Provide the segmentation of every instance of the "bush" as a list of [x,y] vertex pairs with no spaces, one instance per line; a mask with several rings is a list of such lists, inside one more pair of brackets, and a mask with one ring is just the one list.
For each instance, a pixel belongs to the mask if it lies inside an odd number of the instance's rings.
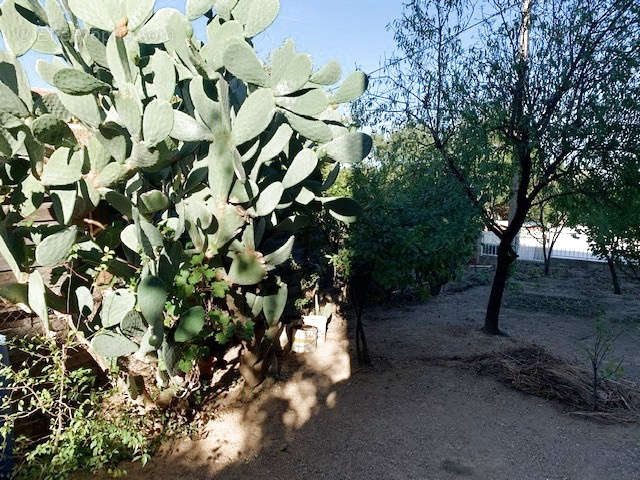
[[64,479],[77,470],[92,472],[107,470],[114,476],[124,472],[117,468],[120,461],[127,460],[146,462],[151,452],[152,441],[144,432],[150,418],[133,415],[121,406],[106,413],[101,404],[113,394],[107,383],[99,382],[94,371],[88,368],[69,368],[71,354],[81,348],[71,336],[61,343],[52,338],[38,337],[14,341],[11,345],[14,365],[0,368],[0,377],[4,378],[6,395],[0,408],[2,451],[7,453],[7,442],[16,435],[13,455],[15,463],[14,473],[16,479]]
[[442,286],[454,277],[462,266],[469,262],[481,230],[481,222],[455,179],[450,177],[434,152],[414,141],[419,132],[405,130],[396,133],[387,140],[380,139],[377,143],[375,158],[354,168],[344,180],[354,198],[363,207],[364,213],[361,219],[349,228],[345,246],[334,258],[334,262],[347,276],[368,275],[379,289],[386,292],[409,289],[427,296],[437,294]]

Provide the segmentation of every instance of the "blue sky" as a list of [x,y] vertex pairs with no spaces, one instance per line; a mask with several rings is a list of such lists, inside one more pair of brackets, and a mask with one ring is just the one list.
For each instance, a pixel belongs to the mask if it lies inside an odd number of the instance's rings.
[[[402,8],[402,0],[281,0],[281,9],[279,17],[271,27],[256,38],[255,43],[260,55],[265,58],[287,38],[294,38],[299,50],[311,54],[315,65],[319,67],[333,58],[342,64],[344,72],[352,71],[356,66],[367,72],[376,69],[382,59],[393,51],[393,34],[385,28],[391,21],[400,15]],[[33,86],[45,86],[33,69],[36,59],[43,56],[28,54],[22,60]],[[171,7],[184,11],[184,0],[157,0],[156,8]],[[196,29],[197,34],[203,27],[199,24]]]

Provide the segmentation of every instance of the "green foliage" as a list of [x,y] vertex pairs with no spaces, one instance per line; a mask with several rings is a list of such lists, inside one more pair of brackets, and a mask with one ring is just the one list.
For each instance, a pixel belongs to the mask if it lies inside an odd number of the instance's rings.
[[116,409],[106,418],[102,411],[102,403],[111,392],[99,386],[94,372],[87,368],[67,369],[70,352],[78,348],[70,336],[62,345],[51,338],[37,337],[32,339],[17,340],[10,345],[14,366],[0,368],[0,375],[5,379],[8,395],[3,397],[0,416],[2,423],[0,430],[0,439],[4,442],[17,431],[29,432],[19,428],[28,419],[42,419],[44,437],[36,438],[19,433],[15,440],[16,478],[25,480],[46,479],[67,479],[76,471],[96,473],[106,470],[115,476],[125,473],[118,468],[120,461],[129,460],[147,462],[151,451],[151,443],[142,430],[145,419]]
[[591,169],[580,180],[574,188],[579,189],[581,193],[563,202],[563,207],[568,213],[570,223],[587,235],[591,250],[601,258],[623,263],[636,267],[640,264],[640,187],[640,161],[634,153],[617,155],[613,158],[604,158],[598,166]]
[[[155,0],[94,2],[79,1],[3,2],[0,28],[8,53],[0,52],[0,148],[4,165],[0,177],[4,203],[0,218],[0,251],[15,274],[17,284],[3,290],[9,300],[27,304],[47,327],[49,310],[69,314],[94,354],[113,365],[117,358],[124,369],[129,355],[148,362],[163,390],[179,392],[184,382],[176,378],[199,357],[238,343],[256,352],[265,351],[253,333],[279,325],[289,299],[286,280],[282,275],[304,221],[326,211],[349,222],[359,213],[351,201],[327,196],[322,167],[361,161],[371,150],[371,138],[345,128],[334,103],[351,101],[363,93],[368,81],[363,73],[353,74],[339,87],[340,69],[333,63],[314,74],[311,56],[297,52],[291,40],[275,51],[266,64],[257,56],[251,39],[271,24],[279,11],[279,0],[186,2],[188,17],[173,8],[155,9]],[[43,96],[32,92],[18,58],[42,43],[35,40],[42,35],[51,36],[51,59],[38,61],[37,73],[56,90]],[[51,201],[57,225],[42,227],[32,222],[37,209]],[[54,295],[37,271],[40,266],[54,266],[59,295]],[[207,43],[195,38],[190,20],[207,17]],[[69,131],[68,121],[87,138],[80,143]]]
[[423,287],[435,291],[455,276],[461,266],[471,258],[481,227],[477,214],[462,193],[456,181],[443,172],[436,153],[411,139],[425,135],[416,130],[406,129],[395,134],[387,141],[379,140],[374,161],[363,164],[353,170],[348,177],[334,186],[334,190],[351,189],[354,198],[363,208],[365,212],[361,219],[349,229],[345,248],[332,257],[332,264],[347,277],[370,274],[374,282],[383,290],[390,291]]

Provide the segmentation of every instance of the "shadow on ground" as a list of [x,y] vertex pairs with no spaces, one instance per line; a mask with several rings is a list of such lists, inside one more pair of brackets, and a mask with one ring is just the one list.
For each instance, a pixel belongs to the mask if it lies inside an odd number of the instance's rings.
[[[512,348],[531,340],[530,333],[536,329],[543,330],[534,339],[560,356],[570,356],[559,336],[580,336],[584,320],[561,312],[557,314],[526,312],[509,308],[504,315],[513,337],[495,339],[478,334],[488,287],[476,287],[461,293],[449,293],[424,305],[378,309],[367,314],[369,340],[375,367],[360,370],[351,363],[350,338],[344,323],[331,326],[329,342],[320,351],[285,366],[283,379],[261,393],[252,401],[226,409],[211,422],[204,440],[175,442],[144,469],[134,468],[128,478],[235,479],[389,479],[566,480],[637,479],[640,468],[640,427],[636,425],[607,425],[586,421],[565,413],[560,405],[514,391],[491,378],[476,376],[469,370],[438,366],[431,360],[438,355],[470,355]],[[557,277],[549,288],[576,289],[570,280]],[[638,299],[627,299],[630,308],[637,306]],[[540,293],[539,289],[527,284],[523,288]],[[636,350],[633,362],[640,356]]]

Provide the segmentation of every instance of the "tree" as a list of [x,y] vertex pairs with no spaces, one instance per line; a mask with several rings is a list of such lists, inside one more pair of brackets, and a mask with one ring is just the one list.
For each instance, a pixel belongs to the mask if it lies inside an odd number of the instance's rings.
[[614,293],[620,295],[622,291],[616,266],[621,265],[638,266],[640,259],[640,159],[636,154],[635,161],[628,161],[622,167],[616,162],[604,161],[601,165],[582,180],[583,193],[579,194],[567,204],[570,223],[587,235],[591,249],[594,253],[607,262],[611,275]]
[[[483,331],[499,335],[499,316],[510,265],[518,258],[513,244],[525,221],[545,190],[564,178],[578,176],[584,167],[598,161],[598,152],[621,150],[638,126],[637,60],[640,43],[640,6],[634,0],[557,0],[521,1],[491,0],[479,11],[474,3],[452,0],[411,0],[406,3],[403,17],[394,23],[398,55],[386,64],[365,104],[377,112],[369,120],[380,125],[395,123],[418,125],[427,130],[446,167],[462,186],[465,194],[480,213],[488,229],[500,239],[496,270],[488,303]],[[491,209],[495,198],[510,198],[508,226],[499,226]],[[611,101],[612,97],[626,99],[622,104]]]
[[529,218],[530,224],[527,224],[526,228],[530,235],[535,238],[540,245],[542,249],[544,265],[544,273],[547,277],[550,273],[551,263],[554,248],[568,221],[568,215],[562,205],[560,200],[555,197],[559,194],[555,192],[556,193],[545,195],[532,207],[529,213]]
[[368,286],[386,294],[396,291],[421,291],[427,294],[438,294],[443,285],[453,278],[462,266],[471,258],[481,227],[477,214],[468,200],[462,193],[458,183],[439,168],[438,152],[432,147],[426,148],[417,139],[429,135],[414,128],[404,128],[385,139],[377,138],[374,158],[353,168],[348,179],[350,194],[362,206],[364,213],[357,223],[351,227],[346,242],[352,270],[361,270],[369,272],[373,285]]

